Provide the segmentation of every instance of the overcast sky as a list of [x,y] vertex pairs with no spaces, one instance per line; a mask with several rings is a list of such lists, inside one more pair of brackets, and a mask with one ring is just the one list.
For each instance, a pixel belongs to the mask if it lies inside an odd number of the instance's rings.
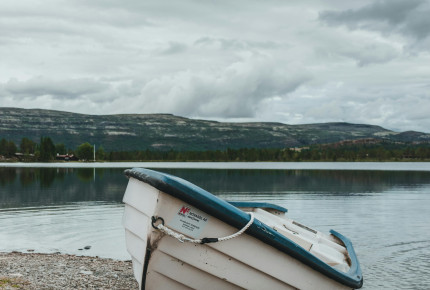
[[347,122],[372,124],[399,131],[412,130],[430,132],[430,1],[424,0],[345,1],[341,0],[218,1],[78,0],[0,0],[0,107],[43,108],[90,114],[145,113],[170,113],[181,116],[224,121],[268,121],[296,124],[343,121]]

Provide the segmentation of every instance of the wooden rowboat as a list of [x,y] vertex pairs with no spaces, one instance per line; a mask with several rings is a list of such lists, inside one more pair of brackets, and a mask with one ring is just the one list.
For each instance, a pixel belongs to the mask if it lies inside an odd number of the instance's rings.
[[351,242],[344,236],[332,230],[329,235],[312,229],[286,217],[287,209],[273,204],[249,202],[227,202],[215,196],[191,183],[172,175],[141,168],[137,168],[124,171],[129,181],[124,197],[125,209],[123,219],[127,249],[132,258],[134,275],[142,289],[334,289],[347,289],[360,288],[363,283],[360,267]]

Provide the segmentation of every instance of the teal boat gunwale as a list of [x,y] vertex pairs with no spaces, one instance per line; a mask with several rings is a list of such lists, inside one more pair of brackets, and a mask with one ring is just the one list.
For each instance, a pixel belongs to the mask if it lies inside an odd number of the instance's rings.
[[275,204],[264,202],[260,202],[240,201],[227,201],[227,202],[236,207],[255,208],[265,208],[279,211],[280,212],[285,213],[289,210],[281,206]]
[[[134,168],[125,170],[125,175],[137,179],[150,185],[163,192],[181,200],[205,212],[238,229],[240,229],[248,223],[250,216],[246,213],[228,202],[217,197],[203,189],[185,180],[175,176],[164,173],[143,168]],[[335,231],[331,229],[330,233],[337,237],[344,243],[351,261],[350,270],[346,273],[338,270],[330,266],[308,251],[263,223],[256,218],[253,223],[246,231],[247,234],[254,237],[267,244],[293,257],[324,275],[346,286],[358,289],[362,287],[363,283],[363,278],[360,266],[351,242],[349,239]]]

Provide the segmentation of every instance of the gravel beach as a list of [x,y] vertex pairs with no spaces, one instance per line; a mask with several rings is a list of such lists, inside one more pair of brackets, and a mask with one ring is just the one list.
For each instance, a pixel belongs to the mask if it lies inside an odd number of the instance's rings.
[[120,261],[95,257],[69,255],[67,254],[50,254],[28,253],[13,252],[11,253],[0,253],[0,289],[138,289],[138,284],[133,275],[131,261]]

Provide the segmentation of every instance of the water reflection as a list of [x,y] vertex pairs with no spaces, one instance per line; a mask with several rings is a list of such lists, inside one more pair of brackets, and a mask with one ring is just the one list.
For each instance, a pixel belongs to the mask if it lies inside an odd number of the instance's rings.
[[95,169],[91,168],[82,168],[77,170],[77,177],[78,177],[80,181],[84,182],[88,182],[92,181],[95,175]]
[[[430,184],[430,172],[404,171],[366,171],[316,170],[242,170],[160,169],[162,171],[179,176],[215,194],[251,194],[280,195],[290,193],[336,195],[366,194],[379,193],[406,187],[411,189],[423,187]],[[20,207],[32,205],[41,205],[62,204],[71,202],[94,201],[109,201],[120,202],[127,184],[127,180],[124,176],[123,169],[111,168],[0,168],[0,195],[1,207]]]
[[337,195],[344,194],[367,193],[382,192],[402,187],[419,188],[430,184],[430,172],[404,171],[353,171],[331,170],[207,170],[173,169],[165,169],[164,172],[179,176],[208,190],[214,193],[250,193],[250,188],[252,193],[271,193],[275,194],[294,193],[299,193],[335,194]]
[[128,179],[124,177],[122,169],[118,169],[68,168],[0,168],[0,208],[15,207],[20,207],[57,204],[64,204],[72,202],[93,201],[108,201],[121,202]]
[[[30,186],[31,184],[35,182],[38,177],[34,169],[27,169],[29,170],[25,170],[19,175],[20,177],[20,184],[24,187]],[[0,171],[1,173],[1,169]]]
[[0,185],[3,186],[9,183],[13,183],[15,181],[17,173],[17,170],[14,168],[0,168]]

